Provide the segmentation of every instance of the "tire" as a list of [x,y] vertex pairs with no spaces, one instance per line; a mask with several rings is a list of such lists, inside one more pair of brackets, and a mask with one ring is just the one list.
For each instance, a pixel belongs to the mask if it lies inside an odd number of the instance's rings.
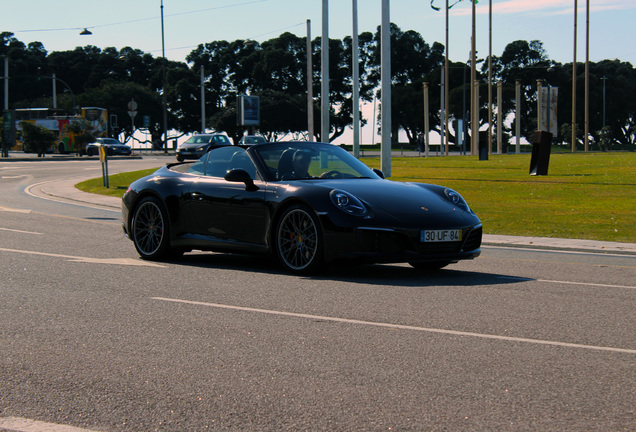
[[434,271],[439,270],[452,263],[443,261],[441,262],[408,262],[412,267],[418,270],[429,271]]
[[180,157],[178,157],[176,158],[178,162],[183,162],[184,160],[184,158]]
[[302,274],[314,273],[324,265],[323,249],[324,248],[320,224],[314,212],[308,207],[304,205],[293,205],[285,210],[278,221],[276,226],[274,244],[277,257],[285,269],[293,273]]
[[135,209],[132,220],[132,239],[136,249],[142,259],[151,260],[160,260],[170,257],[170,245],[169,234],[170,236],[169,222],[166,211],[162,203],[157,199],[153,197],[145,197]]

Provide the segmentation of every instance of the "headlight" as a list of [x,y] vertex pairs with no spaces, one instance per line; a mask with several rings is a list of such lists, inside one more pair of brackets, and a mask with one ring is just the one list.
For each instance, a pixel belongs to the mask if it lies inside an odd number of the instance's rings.
[[368,215],[368,210],[361,201],[354,196],[344,191],[340,190],[332,190],[330,193],[331,200],[336,207],[345,212],[353,215],[362,217]]
[[444,191],[445,196],[455,205],[468,212],[470,212],[470,209],[467,203],[461,195],[457,192],[451,189],[446,188]]

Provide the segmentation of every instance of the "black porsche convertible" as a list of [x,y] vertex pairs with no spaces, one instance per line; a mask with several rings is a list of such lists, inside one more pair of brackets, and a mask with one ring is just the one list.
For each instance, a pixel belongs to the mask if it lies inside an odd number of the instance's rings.
[[307,142],[279,142],[248,146],[226,146],[213,149],[194,162],[170,164],[131,184],[123,197],[122,220],[124,232],[132,241],[141,258],[151,260],[173,259],[190,250],[274,254],[286,269],[295,273],[312,273],[324,265],[355,262],[378,263],[408,262],[417,269],[438,269],[456,261],[479,257],[482,234],[481,222],[459,193],[442,186],[428,184],[397,182],[385,179],[381,171],[371,169],[340,147],[331,144]]

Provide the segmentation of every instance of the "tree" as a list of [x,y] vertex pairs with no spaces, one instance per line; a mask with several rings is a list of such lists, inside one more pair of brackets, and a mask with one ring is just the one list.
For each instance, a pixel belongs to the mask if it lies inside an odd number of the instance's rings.
[[26,153],[37,153],[39,157],[43,157],[48,150],[56,143],[58,138],[56,133],[42,126],[26,121],[21,121],[20,125],[22,133],[23,148]]
[[90,89],[79,96],[79,102],[106,108],[112,114],[116,114],[118,119],[117,128],[111,128],[114,135],[124,134],[124,143],[133,137],[133,122],[128,113],[128,104],[133,98],[138,105],[138,113],[135,119],[135,129],[140,128],[141,120],[145,115],[151,118],[148,129],[153,139],[160,138],[163,130],[162,121],[162,109],[161,98],[159,94],[145,86],[130,82],[121,82],[110,79],[102,83],[101,87]]
[[85,154],[87,144],[95,141],[95,137],[91,132],[91,127],[90,123],[83,119],[76,119],[69,123],[66,127],[67,131],[73,134],[76,152],[77,155],[81,155]]

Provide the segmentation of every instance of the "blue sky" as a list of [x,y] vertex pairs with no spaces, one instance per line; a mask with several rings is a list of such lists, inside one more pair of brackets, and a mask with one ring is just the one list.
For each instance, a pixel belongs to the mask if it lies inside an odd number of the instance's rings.
[[[1,0],[0,30],[13,32],[22,42],[41,41],[48,51],[70,50],[76,47],[90,44],[101,48],[130,46],[161,56],[161,37],[160,0],[110,0],[106,1],[44,0],[17,1]],[[306,19],[312,20],[312,39],[321,34],[322,0],[164,0],[164,19],[166,56],[175,60],[184,60],[186,55],[200,43],[219,40],[253,39],[261,42],[288,31],[303,37],[306,33]],[[493,55],[500,55],[507,43],[519,39],[543,41],[549,57],[563,63],[573,61],[574,0],[493,0]],[[636,65],[636,0],[590,0],[590,61],[618,58]],[[403,30],[415,30],[421,33],[427,42],[445,42],[445,13],[432,10],[430,0],[390,0],[390,19]],[[471,4],[469,0],[461,0],[450,12],[450,56],[452,61],[465,61],[469,58],[471,26]],[[352,2],[348,0],[329,0],[330,38],[341,38],[352,33]],[[381,0],[358,0],[360,31],[375,31],[381,20]],[[477,47],[479,58],[488,55],[488,0],[480,0],[477,7]],[[585,0],[579,0],[577,61],[585,60]],[[78,32],[86,27],[94,33],[90,36],[80,36]],[[435,6],[443,6],[446,0],[434,0]]]

